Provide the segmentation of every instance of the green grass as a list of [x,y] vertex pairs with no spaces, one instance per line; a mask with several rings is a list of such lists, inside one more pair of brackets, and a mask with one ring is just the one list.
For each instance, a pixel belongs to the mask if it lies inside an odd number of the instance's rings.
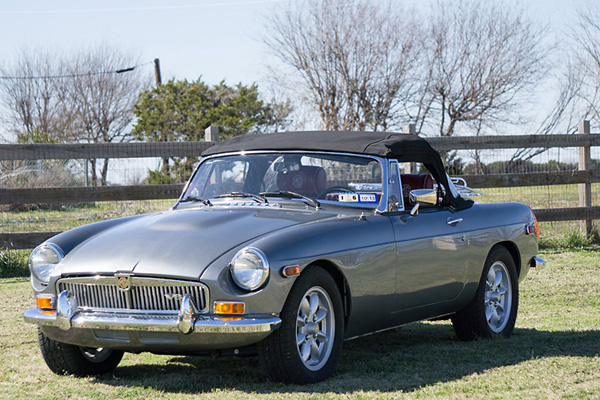
[[[484,194],[475,198],[476,201],[489,203],[490,202],[521,202],[527,204],[533,209],[540,208],[550,208],[577,207],[579,203],[579,188],[577,184],[563,185],[541,186],[519,187],[489,188],[479,190]],[[596,183],[592,185],[592,204],[600,204],[600,183]]]
[[55,210],[5,211],[0,211],[0,232],[48,232],[68,230],[86,224],[121,217],[166,210],[176,202],[173,200],[145,200],[141,201],[126,201],[100,202],[79,206],[68,206]]
[[9,250],[0,248],[0,278],[19,277],[28,276],[29,272],[27,265],[30,250]]
[[[483,195],[473,198],[478,202],[488,203],[493,202],[521,202],[529,205],[532,209],[541,208],[570,208],[579,206],[579,190],[577,184],[566,185],[519,187],[494,188],[481,189]],[[552,248],[573,249],[584,248],[600,244],[600,237],[597,233],[592,237],[586,237],[580,234],[580,221],[557,221],[555,222],[539,222],[541,237],[540,246],[544,248]],[[600,184],[592,184],[592,205],[600,205]],[[596,227],[600,227],[600,221],[594,221]]]
[[143,398],[188,399],[195,398],[218,399],[418,399],[422,398],[519,399],[600,399],[600,252],[592,251],[547,253],[542,255],[548,262],[546,270],[532,270],[521,286],[520,310],[514,335],[508,340],[484,340],[466,343],[455,340],[451,325],[446,321],[418,323],[345,343],[340,362],[333,377],[322,383],[304,386],[274,384],[267,381],[261,371],[256,357],[240,358],[205,358],[143,354],[128,354],[113,374],[95,378],[79,378],[53,375],[46,366],[37,347],[35,326],[22,322],[21,313],[33,304],[32,292],[27,278],[0,279],[0,294],[4,300],[0,306],[0,399],[30,398],[51,399],[57,398],[99,399],[114,398],[124,399]]

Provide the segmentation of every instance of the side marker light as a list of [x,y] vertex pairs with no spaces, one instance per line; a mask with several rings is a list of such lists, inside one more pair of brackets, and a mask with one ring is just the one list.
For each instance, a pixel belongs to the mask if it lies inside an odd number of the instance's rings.
[[282,269],[282,275],[285,277],[291,277],[296,276],[300,274],[300,267],[297,265],[290,265],[292,266],[287,266]]

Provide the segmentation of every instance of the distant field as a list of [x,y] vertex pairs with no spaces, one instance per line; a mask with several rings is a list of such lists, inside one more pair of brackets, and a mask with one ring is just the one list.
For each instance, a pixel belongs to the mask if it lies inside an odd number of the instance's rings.
[[[118,217],[165,210],[174,204],[176,200],[147,200],[143,201],[131,201],[97,202],[86,205],[60,207],[56,210],[42,210],[13,212],[5,211],[0,211],[0,232],[29,232],[62,231],[90,223]],[[577,185],[546,186],[482,189],[483,195],[473,198],[479,202],[501,202],[514,201],[523,202],[534,208],[545,208],[578,207],[578,189]],[[579,221],[565,221],[563,222],[541,222],[542,239],[560,239],[579,227]],[[594,184],[592,189],[593,197],[593,205],[600,205],[600,184]]]
[[[496,188],[481,189],[484,195],[473,198],[479,202],[522,202],[529,205],[532,209],[543,208],[567,208],[579,206],[579,199],[578,184],[567,185]],[[553,243],[558,240],[562,240],[566,236],[579,229],[579,221],[559,221],[555,222],[540,222],[540,228],[542,243]],[[596,206],[600,204],[600,184],[592,184],[592,205]],[[595,221],[596,227],[600,227],[600,221]]]
[[[576,183],[571,185],[564,185],[542,186],[518,187],[494,188],[479,189],[485,194],[476,198],[477,201],[486,202],[508,202],[513,201],[526,203],[533,208],[550,208],[573,207],[579,206],[579,189]],[[600,204],[600,183],[592,184],[592,204],[596,205]]]
[[62,231],[90,223],[120,217],[166,210],[175,204],[175,200],[144,200],[142,201],[129,201],[97,202],[86,205],[71,206],[67,205],[60,207],[56,206],[51,210],[13,211],[0,211],[0,232],[31,232]]
[[491,399],[600,399],[600,253],[595,251],[580,252],[543,254],[549,265],[542,271],[533,270],[522,284],[519,315],[513,337],[508,340],[482,340],[468,343],[458,342],[448,321],[412,324],[397,330],[370,336],[345,343],[340,363],[333,377],[325,382],[306,386],[272,384],[263,376],[256,358],[206,358],[128,354],[113,374],[96,378],[77,378],[69,376],[54,376],[46,366],[37,346],[35,326],[22,322],[21,313],[33,304],[31,288],[27,278],[0,279],[0,313],[0,399],[64,399],[135,399],[139,398],[190,399],[195,398],[218,399],[416,399],[424,398]]

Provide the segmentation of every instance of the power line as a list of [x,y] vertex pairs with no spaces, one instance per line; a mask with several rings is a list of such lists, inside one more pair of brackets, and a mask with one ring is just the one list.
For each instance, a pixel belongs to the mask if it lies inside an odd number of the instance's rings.
[[0,79],[5,80],[26,80],[49,79],[56,79],[71,78],[102,75],[115,74],[130,72],[137,68],[145,66],[154,63],[154,60],[146,63],[141,64],[131,67],[116,70],[108,71],[102,71],[85,73],[73,74],[60,75],[40,76],[0,76]]
[[54,14],[77,13],[121,12],[142,11],[168,10],[213,7],[224,7],[252,5],[280,2],[282,0],[252,0],[248,1],[236,1],[182,5],[153,6],[147,7],[112,8],[82,9],[73,9],[53,10],[49,9],[45,10],[27,10],[5,11],[0,11],[0,15],[5,14]]

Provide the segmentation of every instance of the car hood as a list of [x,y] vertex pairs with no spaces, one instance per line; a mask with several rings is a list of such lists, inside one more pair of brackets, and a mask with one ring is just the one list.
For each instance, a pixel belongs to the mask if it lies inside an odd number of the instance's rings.
[[221,255],[232,249],[270,232],[299,224],[307,223],[332,216],[333,215],[322,211],[272,209],[207,207],[191,209],[170,211],[145,216],[108,229],[93,236],[74,248],[63,260],[62,276],[66,276],[95,274],[104,275],[119,272],[127,272],[139,275],[197,279],[208,266]]

